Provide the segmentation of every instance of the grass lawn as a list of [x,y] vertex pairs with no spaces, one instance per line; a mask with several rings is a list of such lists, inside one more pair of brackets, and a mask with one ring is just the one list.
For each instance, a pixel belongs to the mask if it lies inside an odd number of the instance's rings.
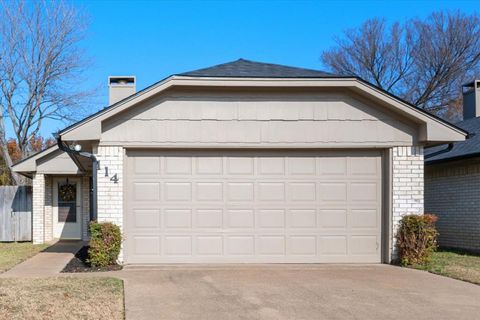
[[59,277],[55,278],[18,279],[8,278],[0,279],[0,319],[18,320],[23,319],[96,319],[109,320],[124,319],[123,288],[123,280],[112,278],[68,278]]
[[11,268],[15,265],[31,257],[42,250],[50,246],[46,244],[34,245],[29,242],[22,242],[20,243],[0,243],[0,273],[1,273]]
[[419,269],[426,270],[433,273],[457,279],[466,281],[480,285],[480,255],[469,254],[456,251],[446,250],[439,250],[433,254],[432,260],[425,266],[417,267]]

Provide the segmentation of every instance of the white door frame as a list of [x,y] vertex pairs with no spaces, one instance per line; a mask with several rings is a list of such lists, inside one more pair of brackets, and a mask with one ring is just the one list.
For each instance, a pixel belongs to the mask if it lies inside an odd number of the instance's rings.
[[61,177],[53,179],[53,222],[53,232],[54,238],[59,239],[81,239],[82,233],[82,194],[81,178],[73,177],[68,177],[69,183],[76,183],[76,223],[68,222],[58,222],[58,184],[67,181],[67,177]]

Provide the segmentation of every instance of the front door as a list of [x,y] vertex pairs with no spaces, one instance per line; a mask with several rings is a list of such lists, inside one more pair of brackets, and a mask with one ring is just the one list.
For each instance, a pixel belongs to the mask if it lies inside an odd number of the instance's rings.
[[53,219],[54,237],[58,239],[81,239],[81,190],[80,179],[76,178],[59,178],[54,180],[53,191]]

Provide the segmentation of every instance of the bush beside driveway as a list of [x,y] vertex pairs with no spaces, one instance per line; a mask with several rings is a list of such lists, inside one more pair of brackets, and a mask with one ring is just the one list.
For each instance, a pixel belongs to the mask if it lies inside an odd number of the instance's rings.
[[50,245],[44,244],[34,245],[30,242],[21,242],[19,243],[0,243],[0,273],[4,272],[16,265],[33,256],[39,252],[45,249]]

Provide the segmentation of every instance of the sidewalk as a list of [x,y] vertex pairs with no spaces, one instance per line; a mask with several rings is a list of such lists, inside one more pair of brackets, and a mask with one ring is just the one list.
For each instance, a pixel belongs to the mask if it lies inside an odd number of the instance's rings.
[[1,278],[17,277],[40,277],[57,276],[60,272],[73,257],[78,250],[84,246],[84,241],[66,241],[62,240],[54,244],[38,254],[15,266],[11,269],[1,274],[0,275]]

